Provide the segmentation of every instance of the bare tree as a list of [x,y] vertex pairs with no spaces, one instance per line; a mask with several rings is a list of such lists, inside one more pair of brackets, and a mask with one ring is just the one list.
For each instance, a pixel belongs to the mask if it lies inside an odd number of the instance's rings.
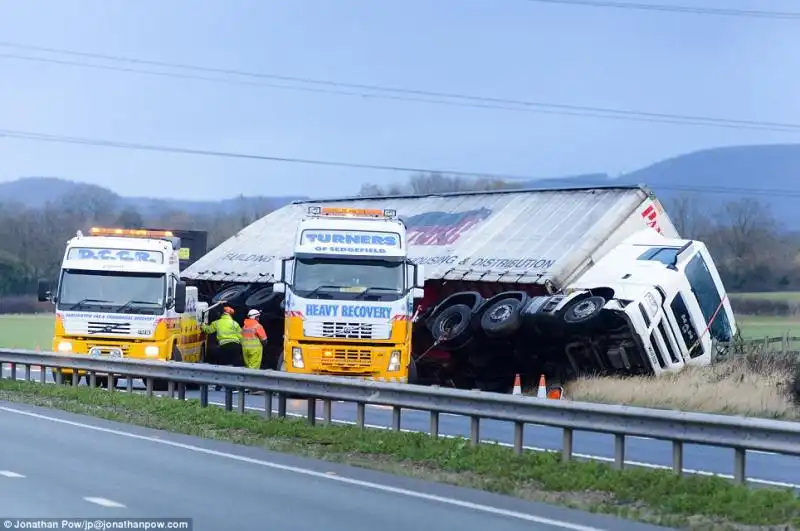
[[684,238],[701,239],[708,234],[711,227],[711,221],[702,212],[701,208],[703,201],[697,196],[693,197],[686,194],[682,194],[672,200],[667,201],[667,210],[679,234]]
[[404,185],[395,184],[384,188],[374,184],[366,184],[362,185],[359,195],[364,196],[383,196],[407,194],[421,195],[473,191],[486,191],[512,188],[514,186],[502,180],[491,178],[480,178],[468,179],[462,176],[447,175],[439,172],[413,174]]

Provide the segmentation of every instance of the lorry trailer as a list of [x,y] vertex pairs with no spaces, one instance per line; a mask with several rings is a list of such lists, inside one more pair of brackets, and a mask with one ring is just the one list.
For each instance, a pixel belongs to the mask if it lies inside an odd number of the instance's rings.
[[[603,187],[470,192],[419,196],[363,197],[293,202],[261,218],[189,266],[181,276],[198,287],[201,300],[227,300],[229,305],[261,308],[267,321],[273,355],[265,357],[265,367],[292,371],[292,352],[285,340],[287,315],[312,322],[325,298],[324,287],[311,296],[321,299],[298,310],[282,293],[292,293],[292,280],[286,273],[297,243],[297,230],[310,208],[339,208],[393,210],[404,224],[408,262],[417,265],[418,281],[407,277],[401,297],[415,302],[411,316],[411,353],[399,381],[509,392],[518,374],[524,387],[535,387],[542,373],[554,384],[592,373],[658,375],[712,362],[714,340],[727,341],[736,333],[735,319],[713,259],[703,242],[681,238],[659,200],[644,186]],[[374,352],[357,356],[354,362],[364,373],[314,365],[310,372],[375,377],[366,367],[376,368],[377,342],[368,337],[333,338],[355,351]]]

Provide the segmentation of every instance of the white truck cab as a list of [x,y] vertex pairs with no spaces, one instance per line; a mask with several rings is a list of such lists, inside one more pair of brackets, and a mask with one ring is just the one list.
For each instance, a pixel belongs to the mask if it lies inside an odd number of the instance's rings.
[[719,274],[705,244],[692,240],[667,238],[649,228],[632,235],[605,255],[566,289],[566,295],[535,298],[526,310],[527,316],[538,315],[560,316],[559,336],[567,341],[564,350],[575,372],[581,372],[582,367],[592,365],[613,372],[659,375],[668,372],[676,372],[687,366],[706,366],[715,361],[714,342],[730,342],[737,333],[734,315]]

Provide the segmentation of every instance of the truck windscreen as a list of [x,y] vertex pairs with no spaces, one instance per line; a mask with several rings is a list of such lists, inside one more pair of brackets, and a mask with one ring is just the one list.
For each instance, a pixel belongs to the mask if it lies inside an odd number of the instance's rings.
[[405,286],[405,271],[402,263],[377,260],[326,259],[298,259],[295,266],[293,290],[300,297],[353,300],[357,299],[390,301],[399,299],[403,295]]
[[121,312],[154,315],[163,314],[166,298],[166,276],[162,273],[131,273],[125,272],[64,270],[59,283],[57,308],[63,311],[85,311],[109,313]]

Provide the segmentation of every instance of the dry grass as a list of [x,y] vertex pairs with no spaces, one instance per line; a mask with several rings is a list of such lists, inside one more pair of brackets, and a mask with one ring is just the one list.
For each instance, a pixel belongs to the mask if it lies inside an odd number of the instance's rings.
[[706,368],[690,368],[679,373],[657,378],[629,377],[589,377],[568,384],[565,390],[566,397],[572,400],[633,405],[648,407],[773,418],[800,419],[800,360],[795,357],[782,357],[778,355],[742,355]]

